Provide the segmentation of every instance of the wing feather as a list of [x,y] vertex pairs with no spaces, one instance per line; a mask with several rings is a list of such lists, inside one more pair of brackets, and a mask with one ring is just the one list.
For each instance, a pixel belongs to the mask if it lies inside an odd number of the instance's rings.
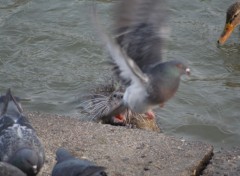
[[120,72],[120,77],[121,77],[126,80],[130,79],[132,83],[133,82],[136,82],[147,83],[149,79],[147,75],[143,73],[133,60],[126,55],[125,51],[122,50],[116,42],[112,39],[105,33],[104,34],[103,30],[98,22],[99,20],[97,19],[96,10],[94,10],[93,13],[93,21],[100,37],[106,46],[107,50],[109,53],[111,57],[111,58],[114,62],[119,68]]
[[115,18],[114,33],[116,37],[118,43],[124,50],[129,57],[133,59],[143,72],[147,72],[148,67],[157,63],[162,60],[162,55],[161,51],[163,34],[161,32],[165,29],[163,24],[166,12],[164,4],[164,0],[121,0],[116,4],[115,9]]

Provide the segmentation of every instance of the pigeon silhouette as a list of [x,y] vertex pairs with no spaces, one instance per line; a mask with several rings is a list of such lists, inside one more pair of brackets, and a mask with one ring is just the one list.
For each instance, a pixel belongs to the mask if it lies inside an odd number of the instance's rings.
[[190,75],[190,70],[183,62],[175,60],[172,61],[162,62],[162,53],[161,49],[162,43],[161,31],[163,26],[163,21],[165,16],[164,5],[164,1],[156,0],[130,0],[126,1],[119,1],[116,7],[116,12],[115,16],[116,20],[115,29],[115,39],[113,39],[107,35],[101,27],[97,18],[96,11],[94,8],[93,16],[93,20],[99,35],[106,47],[112,61],[116,73],[126,86],[126,90],[124,94],[122,104],[111,112],[113,114],[117,114],[127,107],[128,107],[135,112],[152,114],[152,109],[159,106],[162,107],[166,101],[173,97],[178,89],[180,82],[180,77],[184,74]]
[[26,174],[24,174],[21,170],[14,166],[8,163],[4,162],[0,162],[0,176],[26,176]]
[[52,174],[52,176],[106,176],[108,175],[104,172],[105,168],[103,167],[94,165],[93,163],[87,160],[84,160],[73,157],[67,150],[63,148],[59,148],[56,153],[56,158],[57,162],[53,169]]
[[44,149],[38,137],[37,136],[35,131],[26,117],[22,114],[22,110],[21,105],[18,98],[12,96],[10,88],[5,96],[1,96],[0,99],[1,114],[0,119],[0,161],[9,163],[15,166],[24,172],[28,176],[35,176],[40,170],[44,163],[45,157]]

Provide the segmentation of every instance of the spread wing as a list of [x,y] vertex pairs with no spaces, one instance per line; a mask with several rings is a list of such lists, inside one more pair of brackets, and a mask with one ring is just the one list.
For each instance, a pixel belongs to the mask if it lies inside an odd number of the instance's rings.
[[116,4],[115,9],[115,20],[114,33],[116,37],[117,42],[126,53],[139,67],[143,72],[147,72],[148,67],[162,61],[161,51],[162,41],[161,32],[164,28],[163,21],[166,15],[164,8],[164,4],[163,0],[122,0]]
[[119,69],[119,74],[122,79],[127,80],[131,80],[131,83],[147,83],[148,81],[148,76],[141,71],[141,70],[131,58],[126,55],[125,51],[121,49],[119,45],[106,34],[103,31],[99,23],[97,22],[100,20],[97,20],[96,12],[94,9],[93,15],[93,19],[95,26],[96,27],[100,37],[106,46],[107,50],[109,53],[112,59],[115,64]]

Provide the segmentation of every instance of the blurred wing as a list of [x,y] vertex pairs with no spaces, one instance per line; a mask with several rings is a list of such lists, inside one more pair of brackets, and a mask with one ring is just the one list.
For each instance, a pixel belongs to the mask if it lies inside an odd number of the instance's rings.
[[137,26],[137,25],[145,23],[154,25],[156,28],[160,28],[163,21],[165,17],[165,13],[166,13],[164,9],[166,8],[164,0],[122,0],[117,3],[116,4],[114,11],[115,9],[115,22],[116,20],[115,26],[116,28],[129,27]]
[[114,33],[116,37],[118,43],[125,51],[128,56],[133,59],[143,72],[147,71],[148,66],[160,62],[162,58],[161,53],[162,39],[161,35],[161,31],[163,31],[163,20],[166,15],[165,13],[163,0],[123,0],[116,4],[115,11],[115,20]]
[[112,40],[109,36],[104,33],[98,22],[100,20],[97,20],[96,11],[94,11],[93,16],[93,20],[99,34],[99,35],[106,46],[107,50],[109,53],[111,57],[114,62],[118,67],[120,71],[119,76],[124,79],[127,80],[129,80],[130,79],[132,83],[136,82],[147,83],[148,81],[148,76],[144,74],[134,62],[133,60],[126,55],[124,51],[117,45],[115,41]]

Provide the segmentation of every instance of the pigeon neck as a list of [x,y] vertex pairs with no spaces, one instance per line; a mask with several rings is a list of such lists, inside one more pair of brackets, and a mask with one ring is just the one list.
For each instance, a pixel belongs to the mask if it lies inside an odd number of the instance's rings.
[[58,149],[57,153],[56,154],[57,158],[56,156],[57,163],[60,163],[67,160],[74,158],[67,150],[63,149]]

